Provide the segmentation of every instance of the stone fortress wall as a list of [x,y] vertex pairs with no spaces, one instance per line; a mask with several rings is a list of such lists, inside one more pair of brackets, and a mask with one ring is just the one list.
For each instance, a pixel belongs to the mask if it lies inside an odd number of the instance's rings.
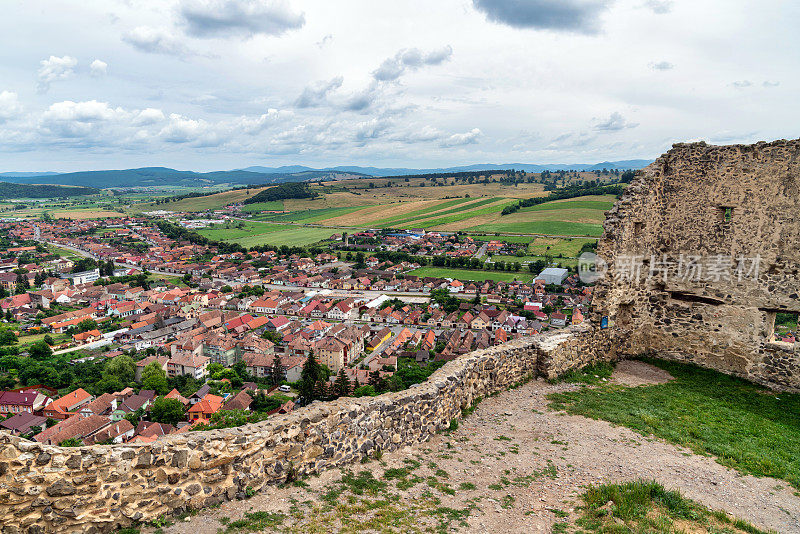
[[[638,174],[607,217],[597,253],[609,263],[609,270],[596,287],[592,317],[597,325],[608,320],[611,346],[622,356],[646,353],[695,363],[779,389],[800,390],[800,344],[773,343],[773,329],[776,312],[800,312],[800,139],[750,145],[710,146],[704,143],[678,144]],[[700,256],[701,277],[691,272],[690,256]],[[631,276],[636,255],[643,261],[638,276]],[[758,258],[758,272],[753,274],[750,258]],[[730,276],[726,277],[720,266],[730,268]]]
[[169,436],[152,443],[136,445],[114,445],[67,448],[43,445],[7,435],[0,436],[0,523],[3,533],[104,532],[140,521],[149,521],[189,508],[195,509],[243,496],[270,483],[279,483],[292,476],[302,476],[352,463],[378,450],[389,451],[426,439],[445,428],[467,408],[482,398],[536,376],[552,377],[568,369],[591,362],[597,353],[597,338],[587,324],[533,338],[525,338],[468,354],[446,364],[425,382],[404,391],[366,398],[344,398],[328,403],[316,403],[292,413],[242,427]]

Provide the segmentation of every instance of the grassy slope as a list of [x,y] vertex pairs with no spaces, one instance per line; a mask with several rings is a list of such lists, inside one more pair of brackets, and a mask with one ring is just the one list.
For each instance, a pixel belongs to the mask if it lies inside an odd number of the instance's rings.
[[[723,512],[710,510],[706,507],[686,498],[676,491],[668,491],[655,481],[637,480],[621,484],[605,484],[598,486],[592,486],[581,496],[585,506],[580,508],[581,516],[576,523],[586,533],[633,533],[684,534],[688,532],[695,534],[760,534],[764,532],[744,521],[733,518]],[[552,528],[552,532],[567,532],[567,522],[558,522]]]
[[246,213],[256,213],[262,211],[282,211],[284,207],[283,201],[279,200],[275,201],[263,202],[258,203],[248,204],[242,206],[242,211]]
[[686,447],[699,454],[714,455],[719,463],[756,476],[768,476],[783,479],[800,489],[800,395],[784,393],[778,395],[746,381],[688,364],[647,360],[671,373],[676,379],[666,384],[633,388],[609,386],[551,395],[552,408],[565,410],[569,412],[626,426],[644,435],[653,435]]

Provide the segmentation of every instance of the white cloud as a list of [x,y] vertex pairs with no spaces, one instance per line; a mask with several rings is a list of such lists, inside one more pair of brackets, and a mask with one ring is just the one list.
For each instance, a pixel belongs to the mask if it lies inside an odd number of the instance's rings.
[[740,89],[747,88],[753,86],[752,82],[748,80],[739,80],[731,83],[731,85],[735,88]]
[[43,93],[48,91],[53,82],[60,81],[69,78],[74,73],[74,69],[77,65],[77,59],[67,55],[60,57],[51,55],[48,59],[42,60],[38,72],[38,83],[37,88],[39,92]]
[[107,73],[108,64],[102,60],[96,59],[90,64],[90,75],[94,77],[101,77],[106,75]]
[[780,85],[780,82],[778,81],[764,81],[762,84],[763,87],[772,88],[772,87],[776,87]]
[[415,70],[427,65],[440,65],[451,58],[453,51],[450,45],[424,54],[419,48],[402,49],[394,57],[386,59],[373,73],[373,77],[379,81],[392,81],[396,80],[408,70]]
[[188,34],[199,38],[242,36],[251,36],[255,34],[274,35],[281,35],[289,31],[301,28],[305,23],[304,13],[295,11],[286,0],[181,0],[179,10]]
[[66,101],[58,102],[51,105],[43,115],[46,120],[61,121],[70,121],[92,123],[90,122],[108,121],[117,118],[121,118],[129,115],[121,108],[111,108],[108,103],[92,100],[82,102]]
[[165,120],[165,116],[162,110],[153,108],[146,108],[134,116],[133,124],[140,125],[149,125],[161,122]]
[[169,55],[183,57],[192,55],[193,53],[175,34],[168,30],[145,26],[139,26],[128,32],[122,35],[122,40],[140,51],[148,53]]
[[599,131],[615,131],[637,127],[639,123],[632,123],[627,120],[618,112],[614,112],[606,119],[595,119],[593,129]]
[[467,132],[454,134],[442,141],[441,145],[445,147],[452,147],[473,144],[477,143],[479,138],[482,134],[481,130],[477,128],[474,128]]
[[0,123],[3,123],[20,115],[23,110],[22,106],[19,101],[17,93],[8,91],[2,91],[0,94]]

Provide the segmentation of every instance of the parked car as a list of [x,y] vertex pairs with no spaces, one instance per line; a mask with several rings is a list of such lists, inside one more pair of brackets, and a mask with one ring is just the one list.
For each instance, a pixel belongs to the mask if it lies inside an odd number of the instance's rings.
[[291,387],[287,385],[283,385],[279,386],[278,390],[282,392],[287,393],[291,391]]

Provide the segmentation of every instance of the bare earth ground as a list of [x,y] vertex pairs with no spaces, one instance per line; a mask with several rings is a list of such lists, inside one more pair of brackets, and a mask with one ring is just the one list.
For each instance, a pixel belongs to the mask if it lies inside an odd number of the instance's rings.
[[[776,479],[745,476],[718,464],[714,460],[607,423],[547,410],[546,394],[576,387],[537,381],[484,400],[472,415],[461,421],[458,429],[363,464],[349,467],[355,474],[367,469],[379,480],[389,468],[408,467],[413,459],[420,463],[408,477],[421,477],[409,488],[397,489],[397,480],[390,480],[381,496],[341,494],[326,508],[321,496],[337,485],[343,474],[338,469],[305,480],[307,487],[272,487],[248,500],[228,502],[216,509],[206,510],[164,530],[176,534],[216,534],[230,520],[241,519],[245,512],[266,511],[283,513],[287,516],[277,531],[302,532],[425,532],[437,529],[484,533],[550,532],[555,523],[575,521],[578,497],[589,484],[626,481],[640,478],[653,479],[711,508],[720,509],[760,527],[786,533],[800,532],[800,500],[787,483]],[[662,371],[641,362],[622,362],[612,380],[631,385],[653,384],[671,378]],[[371,504],[388,497],[394,512],[370,523]],[[443,525],[441,507],[457,511],[469,510]]]

